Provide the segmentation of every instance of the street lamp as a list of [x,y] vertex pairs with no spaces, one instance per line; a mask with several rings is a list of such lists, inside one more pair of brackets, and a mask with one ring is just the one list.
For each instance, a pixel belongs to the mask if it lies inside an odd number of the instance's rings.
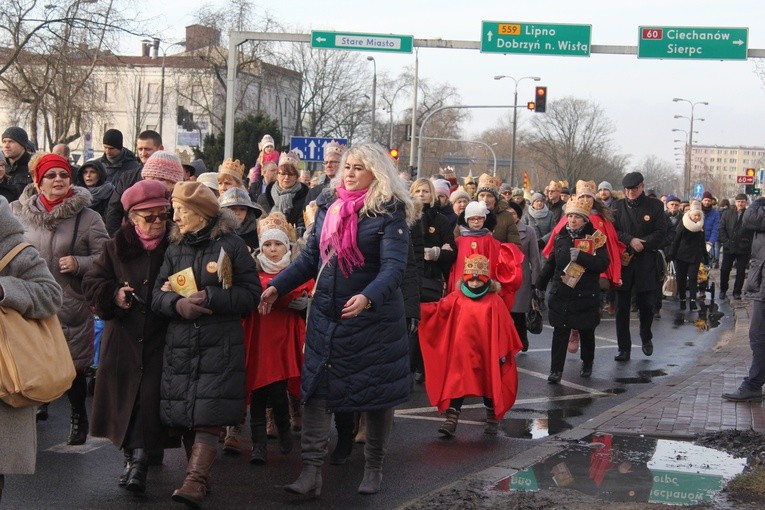
[[[692,158],[693,136],[694,112],[696,105],[708,105],[709,103],[705,101],[700,101],[694,102],[683,98],[675,97],[672,102],[685,102],[689,104],[691,110],[690,117],[682,117],[689,120],[690,128],[688,132],[686,132],[688,136],[687,159],[687,168],[684,177],[684,189],[687,198],[690,198],[691,192],[690,188],[691,184]],[[675,118],[679,118],[677,115]]]
[[377,79],[376,72],[376,62],[373,56],[368,56],[367,60],[373,63],[372,103],[371,124],[371,141],[374,142],[374,138],[376,125],[376,80]]
[[155,49],[155,53],[151,58],[158,58],[158,51],[162,51],[163,56],[162,58],[161,73],[160,96],[158,131],[161,139],[163,134],[163,128],[165,89],[166,51],[174,46],[179,45],[185,46],[185,41],[180,41],[169,45],[163,49],[160,47],[160,38],[153,38],[153,45]]
[[514,184],[515,170],[516,140],[517,138],[517,120],[518,98],[518,84],[522,81],[527,79],[535,81],[540,81],[541,77],[532,76],[528,76],[517,79],[511,76],[505,75],[498,75],[493,78],[498,81],[506,77],[514,81],[514,96],[513,119],[513,130],[512,147],[511,160],[510,183],[511,187]]

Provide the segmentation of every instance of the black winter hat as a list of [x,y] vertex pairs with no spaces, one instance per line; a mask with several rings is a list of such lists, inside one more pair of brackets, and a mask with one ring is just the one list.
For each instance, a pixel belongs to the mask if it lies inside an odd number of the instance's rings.
[[636,187],[644,181],[644,178],[641,172],[630,172],[623,177],[622,183],[623,187],[627,188],[630,187]]
[[2,135],[2,139],[9,138],[15,141],[21,145],[22,145],[26,150],[30,143],[29,138],[27,132],[22,128],[17,126],[13,126],[8,128],[4,131]]
[[116,129],[108,129],[104,134],[102,142],[104,145],[108,145],[116,149],[123,149],[123,136],[122,132]]

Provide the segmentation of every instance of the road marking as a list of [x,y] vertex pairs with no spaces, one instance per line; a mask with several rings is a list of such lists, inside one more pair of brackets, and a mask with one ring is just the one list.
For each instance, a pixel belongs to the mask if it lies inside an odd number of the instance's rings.
[[46,451],[55,453],[72,454],[86,454],[101,448],[112,442],[108,439],[104,438],[88,438],[87,442],[82,445],[68,445],[64,442],[53,446],[45,450]]

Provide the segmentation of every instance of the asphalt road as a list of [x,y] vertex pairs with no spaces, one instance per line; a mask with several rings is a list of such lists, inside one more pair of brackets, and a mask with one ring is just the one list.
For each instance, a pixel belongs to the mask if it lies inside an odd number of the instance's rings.
[[[545,381],[549,370],[549,351],[552,330],[546,326],[541,335],[531,335],[531,350],[516,357],[519,368],[519,394],[514,408],[508,413],[497,438],[482,434],[484,411],[479,398],[467,399],[454,440],[443,440],[436,431],[442,420],[429,404],[423,386],[415,385],[410,402],[397,410],[392,439],[386,460],[382,493],[363,497],[356,492],[363,470],[363,446],[357,445],[348,464],[341,466],[324,465],[324,486],[320,500],[311,500],[287,494],[281,487],[295,479],[300,470],[299,448],[286,456],[279,455],[275,441],[269,442],[269,462],[264,466],[250,466],[248,451],[239,456],[220,455],[212,473],[213,490],[205,504],[205,508],[396,508],[431,491],[514,456],[557,433],[576,426],[646,390],[654,382],[692,367],[700,353],[711,348],[732,325],[729,309],[724,305],[720,311],[725,313],[718,326],[709,329],[697,312],[679,313],[677,303],[665,302],[663,317],[654,324],[654,355],[648,359],[641,353],[638,339],[630,362],[618,363],[612,360],[617,351],[614,320],[606,315],[596,331],[596,359],[592,379],[580,379],[578,354],[569,354],[561,385],[550,385]],[[76,508],[81,509],[184,508],[169,498],[184,477],[185,457],[179,450],[168,451],[164,465],[150,470],[147,493],[141,497],[133,496],[115,485],[121,470],[121,453],[106,440],[90,438],[84,446],[70,448],[64,444],[68,433],[68,404],[64,398],[51,405],[50,420],[39,424],[38,467],[35,476],[7,476],[2,508]],[[637,337],[637,321],[633,319],[633,342]]]

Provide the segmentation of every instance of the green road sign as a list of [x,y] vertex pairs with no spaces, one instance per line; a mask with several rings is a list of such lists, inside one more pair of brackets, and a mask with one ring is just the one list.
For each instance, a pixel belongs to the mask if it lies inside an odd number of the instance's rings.
[[567,56],[590,56],[591,25],[553,24],[546,24],[522,22],[508,22],[482,21],[481,52],[494,53],[532,54]]
[[638,58],[683,59],[747,60],[748,36],[748,28],[687,27],[670,27],[640,26],[638,33]]
[[335,32],[313,31],[312,34],[311,44],[313,48],[369,51],[407,53],[412,53],[413,45],[413,36],[386,34],[369,34],[346,32]]

